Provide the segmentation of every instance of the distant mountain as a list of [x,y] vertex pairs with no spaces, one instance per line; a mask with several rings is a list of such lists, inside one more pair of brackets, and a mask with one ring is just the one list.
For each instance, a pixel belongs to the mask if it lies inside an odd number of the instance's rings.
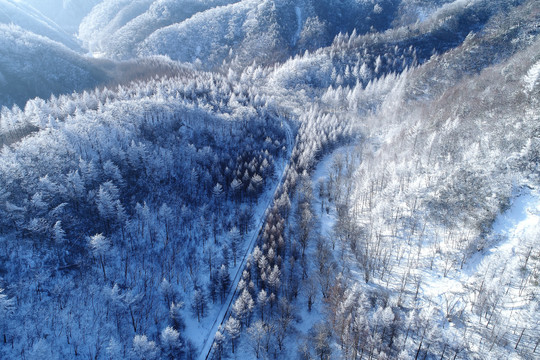
[[[0,24],[11,24],[19,26],[24,29],[48,38],[63,44],[72,49],[77,50],[81,49],[75,38],[70,35],[58,25],[34,8],[24,2],[12,0],[0,0]],[[44,2],[39,2],[44,5]]]
[[68,94],[103,86],[110,86],[129,83],[134,80],[143,80],[158,76],[174,74],[185,68],[163,57],[156,56],[133,60],[119,62],[103,59],[91,58],[74,51],[59,43],[25,30],[18,26],[0,24],[0,106],[11,106],[15,104],[23,108],[27,100],[37,97],[48,99],[51,95]]
[[88,59],[60,43],[36,34],[15,25],[0,24],[0,105],[9,105],[16,103],[22,106],[27,99],[37,97],[48,98],[51,94],[68,93],[94,87],[106,79],[105,72]]
[[34,3],[42,8],[47,8],[47,4],[54,8],[52,2],[0,0],[0,105],[9,106],[16,104],[23,107],[27,99],[35,97],[48,98],[51,94],[68,93],[94,87],[106,79],[105,71],[100,69],[95,62],[81,55],[83,50],[76,39],[55,22],[30,5]]
[[74,34],[77,33],[81,20],[89,13],[94,6],[101,2],[101,0],[23,0],[54,21],[57,25],[70,34]]
[[[317,89],[325,90],[330,86],[354,87],[359,83],[364,87],[375,79],[391,74],[399,74],[407,69],[423,64],[431,59],[433,55],[446,53],[456,48],[462,59],[456,61],[456,65],[467,59],[467,63],[462,65],[462,73],[455,73],[451,76],[462,77],[472,70],[479,71],[517,50],[521,42],[534,34],[535,26],[534,20],[523,22],[521,28],[492,30],[501,20],[500,15],[510,12],[515,6],[523,1],[510,2],[505,0],[480,0],[471,2],[457,1],[449,3],[441,2],[441,6],[435,9],[430,6],[415,8],[412,1],[402,1],[392,27],[382,32],[362,34],[356,31],[351,34],[340,34],[334,38],[332,45],[308,54],[290,59],[275,71],[267,81],[274,86],[295,89],[300,86],[309,91]],[[492,36],[483,38],[481,51],[459,46],[465,44],[478,42],[474,36],[485,30],[487,25]],[[510,28],[512,19],[504,20]],[[434,78],[442,74],[430,74]],[[411,22],[414,15],[416,20]],[[509,37],[515,41],[508,41]]]
[[183,62],[199,62],[205,68],[212,68],[233,60],[244,65],[256,61],[268,64],[284,60],[290,55],[328,45],[339,32],[351,32],[355,29],[361,33],[389,28],[397,13],[398,0],[385,0],[374,3],[370,1],[358,1],[280,0],[276,1],[260,0],[229,1],[225,0],[183,2],[142,0],[137,2],[125,1],[105,1],[94,8],[81,24],[79,35],[88,49],[112,58],[123,59],[135,56],[164,55]]
[[119,59],[127,59],[136,55],[137,46],[156,30],[166,26],[184,21],[199,12],[215,7],[235,2],[235,0],[190,0],[181,2],[172,0],[155,1],[151,0],[139,0],[135,1],[123,0],[105,0],[95,7],[82,22],[79,29],[79,36],[87,49],[94,53],[102,53],[109,57]]
[[[15,104],[23,108],[27,100],[37,97],[48,99],[51,95],[68,94],[93,89],[97,86],[113,85],[175,72],[178,70],[178,65],[162,57],[151,57],[121,62],[99,59],[86,56],[78,40],[62,29],[69,29],[70,24],[63,21],[72,16],[73,23],[78,23],[85,13],[85,9],[90,10],[90,4],[99,1],[91,1],[77,6],[81,1],[65,1],[61,3],[54,0],[42,3],[31,0],[20,2],[12,0],[0,0],[0,106],[11,106]],[[62,20],[62,27],[28,4],[34,4],[48,10],[51,15],[57,15],[57,19]],[[56,12],[52,9],[63,9]]]

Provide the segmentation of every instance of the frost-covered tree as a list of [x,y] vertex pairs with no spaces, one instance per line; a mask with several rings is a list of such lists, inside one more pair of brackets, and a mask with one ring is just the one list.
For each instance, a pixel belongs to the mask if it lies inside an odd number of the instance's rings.
[[65,238],[66,234],[62,227],[62,224],[60,220],[56,222],[53,228],[53,234],[55,242],[60,245],[65,241]]
[[226,265],[222,265],[218,273],[219,292],[220,294],[221,302],[223,302],[225,298],[231,283],[229,272],[229,271]]
[[146,335],[135,335],[133,339],[133,345],[132,349],[134,357],[141,360],[150,360],[157,359],[159,354],[159,350],[155,342],[148,339]]
[[241,332],[241,325],[239,321],[234,317],[231,316],[227,321],[224,328],[226,332],[228,337],[231,339],[232,353],[236,352],[235,351],[235,348],[236,340],[239,336]]
[[200,322],[202,318],[206,315],[206,311],[207,305],[206,295],[202,289],[197,289],[193,291],[192,302],[192,309],[196,316],[197,316],[197,320]]
[[266,306],[269,300],[269,298],[266,291],[263,289],[262,288],[257,296],[257,304],[259,305],[261,314],[261,320],[264,321],[264,314],[266,310]]
[[260,320],[258,320],[250,326],[247,331],[248,331],[251,347],[257,359],[260,357],[262,349],[265,332],[265,328],[269,325]]
[[233,259],[234,266],[235,268],[237,264],[238,252],[240,249],[241,240],[242,240],[240,232],[236,226],[233,226],[229,232],[230,244],[231,251]]
[[216,333],[214,337],[214,341],[212,347],[215,355],[217,359],[221,359],[223,352],[224,345],[225,341],[225,336],[223,335],[221,327],[220,328]]
[[255,304],[252,297],[248,291],[244,289],[241,294],[236,300],[233,305],[232,309],[235,314],[235,316],[243,325],[249,326],[251,314],[254,308]]
[[97,234],[89,237],[89,245],[94,255],[97,259],[102,268],[104,281],[106,279],[106,271],[105,264],[109,249],[111,248],[111,244],[109,239],[102,234]]
[[177,359],[180,355],[180,350],[182,346],[180,335],[178,331],[171,327],[166,327],[161,333],[160,338],[161,342],[161,346],[163,350],[163,354],[169,359]]

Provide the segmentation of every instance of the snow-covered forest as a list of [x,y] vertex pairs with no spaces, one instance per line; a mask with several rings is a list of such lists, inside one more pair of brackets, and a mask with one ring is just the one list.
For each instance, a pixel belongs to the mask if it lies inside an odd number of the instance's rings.
[[533,0],[0,0],[0,261],[0,359],[14,359],[534,359],[540,359],[540,5]]

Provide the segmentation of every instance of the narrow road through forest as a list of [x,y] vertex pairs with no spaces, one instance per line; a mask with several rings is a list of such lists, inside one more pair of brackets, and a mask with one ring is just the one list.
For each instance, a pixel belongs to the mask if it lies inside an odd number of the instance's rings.
[[224,325],[230,315],[233,301],[236,297],[238,284],[241,278],[248,259],[254,248],[258,238],[261,233],[264,226],[266,210],[272,205],[275,193],[282,182],[294,145],[294,139],[289,120],[281,118],[282,125],[286,133],[287,143],[287,151],[286,160],[272,191],[268,191],[268,197],[264,209],[256,223],[257,225],[257,231],[253,232],[248,244],[247,248],[235,273],[231,274],[232,280],[225,302],[221,306],[221,308],[211,328],[208,333],[203,347],[198,360],[203,360],[210,359],[211,357],[215,335],[221,325]]

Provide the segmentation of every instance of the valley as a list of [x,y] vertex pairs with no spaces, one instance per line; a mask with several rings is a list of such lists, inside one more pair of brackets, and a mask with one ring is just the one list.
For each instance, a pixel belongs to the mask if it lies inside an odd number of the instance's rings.
[[118,0],[68,1],[0,0],[0,191],[0,358],[19,359],[537,359],[540,351],[540,261],[538,227],[540,88],[540,11],[536,0],[196,0]]

